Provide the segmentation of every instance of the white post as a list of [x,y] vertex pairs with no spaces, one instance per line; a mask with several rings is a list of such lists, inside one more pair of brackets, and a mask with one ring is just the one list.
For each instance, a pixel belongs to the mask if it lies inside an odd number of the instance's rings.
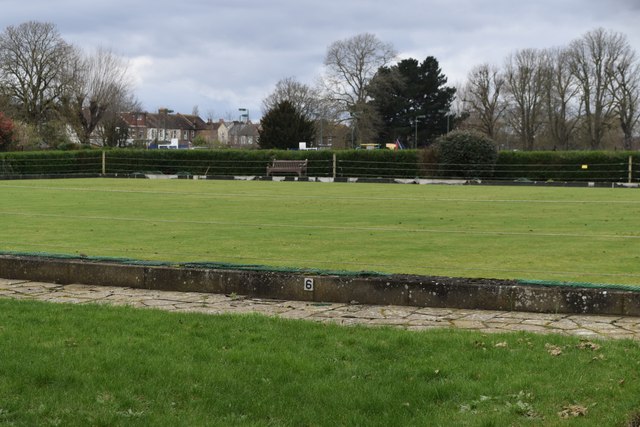
[[106,152],[104,151],[102,151],[102,174],[105,175],[106,173]]
[[633,157],[634,156],[630,155],[628,161],[628,183],[632,183],[633,175]]

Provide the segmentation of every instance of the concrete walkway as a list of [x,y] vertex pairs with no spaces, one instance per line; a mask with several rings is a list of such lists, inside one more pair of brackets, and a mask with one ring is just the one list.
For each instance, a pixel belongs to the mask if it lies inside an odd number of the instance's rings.
[[180,312],[197,312],[210,314],[233,313],[257,313],[284,318],[336,323],[344,325],[392,326],[410,330],[422,330],[436,328],[459,328],[489,333],[515,331],[524,331],[538,333],[554,333],[591,338],[617,338],[640,339],[640,317],[596,316],[472,310],[440,308],[425,308],[398,306],[380,306],[274,300],[251,298],[235,295],[227,295],[184,292],[154,291],[130,288],[82,285],[78,284],[64,285],[17,280],[0,279],[0,298],[22,299],[64,303],[127,305],[142,308],[152,308]]

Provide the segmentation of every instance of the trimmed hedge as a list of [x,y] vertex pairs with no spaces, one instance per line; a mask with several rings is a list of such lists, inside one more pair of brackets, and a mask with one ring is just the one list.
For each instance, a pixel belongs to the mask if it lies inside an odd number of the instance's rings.
[[392,178],[416,178],[419,174],[417,150],[346,150],[344,151],[335,151],[337,159],[337,166],[336,175],[339,177]]
[[[106,174],[119,174],[153,173],[222,176],[265,176],[267,165],[272,158],[285,159],[309,159],[308,176],[333,177],[333,154],[337,158],[336,177],[385,178],[431,178],[438,175],[438,168],[428,150],[399,150],[288,151],[270,150],[142,150],[120,149],[106,151]],[[629,152],[582,151],[566,152],[504,152],[499,152],[494,170],[490,165],[475,170],[473,178],[504,180],[561,181],[605,181],[626,182],[628,178],[628,158],[633,155],[633,182],[640,181],[640,154]],[[0,154],[0,176],[43,175],[69,175],[98,174],[102,173],[102,151],[94,150],[72,151],[10,152]]]
[[526,179],[536,181],[601,181],[624,182],[628,181],[628,166],[629,156],[633,156],[633,181],[637,182],[640,178],[639,164],[640,156],[637,152],[601,151],[549,151],[527,152],[512,152],[504,151],[499,153],[498,159],[494,175],[494,179],[509,180]]
[[44,151],[0,153],[0,176],[7,175],[31,175],[50,174],[55,175],[68,174],[72,175],[77,174],[86,174],[101,173],[102,163],[102,154],[100,151],[88,150],[79,150],[77,151]]
[[285,159],[309,159],[310,166],[307,172],[311,175],[325,176],[331,173],[331,153],[322,151],[303,151],[253,150],[126,150],[106,151],[106,173],[133,173],[138,172],[147,173],[152,172],[168,174],[187,173],[194,175],[222,176],[237,175],[260,176],[266,174],[266,166],[272,158]]

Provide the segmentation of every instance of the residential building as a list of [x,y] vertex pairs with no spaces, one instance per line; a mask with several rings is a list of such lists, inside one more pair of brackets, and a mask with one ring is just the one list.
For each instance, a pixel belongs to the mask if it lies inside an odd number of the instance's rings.
[[199,132],[206,131],[207,125],[198,115],[172,114],[172,110],[164,109],[160,109],[158,113],[138,112],[129,112],[121,113],[121,117],[129,127],[129,143],[136,141],[144,142],[147,147],[152,148],[156,148],[169,145],[184,148],[189,148],[193,140]]
[[246,121],[241,121],[226,122],[221,119],[217,122],[211,120],[205,121],[196,115],[174,114],[171,110],[161,109],[157,113],[139,112],[129,112],[121,113],[122,118],[129,128],[129,144],[142,142],[149,148],[173,148],[177,145],[181,148],[190,148],[195,137],[200,136],[204,138],[212,145],[216,143],[226,146],[237,148],[256,148],[259,135],[259,125]]
[[236,148],[258,148],[259,129],[259,125],[255,124],[248,120],[243,122],[238,121],[230,122],[227,127],[228,131],[228,140],[227,145]]

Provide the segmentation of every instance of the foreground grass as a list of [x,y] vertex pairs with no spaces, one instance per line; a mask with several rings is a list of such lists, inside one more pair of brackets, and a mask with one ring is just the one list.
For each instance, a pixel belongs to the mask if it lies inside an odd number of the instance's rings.
[[587,342],[572,338],[521,334],[485,335],[463,331],[439,330],[420,333],[397,330],[348,327],[251,316],[211,316],[196,314],[180,314],[119,307],[61,305],[0,299],[0,425],[167,425],[321,425],[468,425],[475,426],[538,425],[624,426],[640,414],[640,350],[638,342],[624,341]]
[[559,280],[640,285],[640,191],[633,189],[440,186],[169,180],[133,180],[95,179],[85,180],[0,181],[0,250],[35,251],[170,261],[206,261],[344,270],[373,270],[382,272],[458,276]]

